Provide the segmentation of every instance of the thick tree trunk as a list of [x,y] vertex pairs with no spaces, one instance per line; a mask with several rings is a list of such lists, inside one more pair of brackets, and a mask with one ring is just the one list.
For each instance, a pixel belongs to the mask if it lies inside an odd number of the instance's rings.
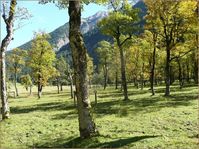
[[169,96],[170,94],[170,48],[167,47],[166,50],[166,60],[165,75],[165,81],[166,85],[165,96]]
[[6,84],[6,71],[5,56],[5,52],[2,51],[0,56],[1,68],[0,78],[1,82],[1,95],[2,109],[1,114],[2,112],[2,119],[6,119],[9,118],[9,112],[10,112],[9,108],[7,95]]
[[74,71],[75,83],[77,95],[77,103],[78,115],[79,125],[80,137],[83,138],[87,138],[92,136],[98,134],[98,132],[90,111],[91,107],[89,98],[88,87],[87,63],[87,58],[86,54],[87,52],[80,29],[81,21],[81,2],[82,1],[79,0],[75,1],[69,1],[69,14],[70,18],[69,23],[70,24],[69,31],[70,46],[72,51],[72,55],[73,61]]
[[6,6],[4,4],[3,6],[2,13],[2,17],[6,25],[6,33],[7,31],[6,37],[2,40],[1,44],[0,62],[0,72],[1,92],[2,113],[2,119],[6,119],[9,118],[9,111],[10,113],[8,102],[7,96],[6,83],[6,72],[5,55],[7,48],[11,41],[13,37],[13,32],[14,20],[14,16],[17,3],[16,0],[11,0],[10,3],[9,15],[7,17],[5,13]]
[[117,42],[117,44],[119,48],[120,52],[120,56],[121,66],[121,74],[122,88],[123,90],[124,100],[129,100],[128,95],[128,91],[126,77],[126,68],[125,63],[124,52],[120,44],[120,40],[118,37]]

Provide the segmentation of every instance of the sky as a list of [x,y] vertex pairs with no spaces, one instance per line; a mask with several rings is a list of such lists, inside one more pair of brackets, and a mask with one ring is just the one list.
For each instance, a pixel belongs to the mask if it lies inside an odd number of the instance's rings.
[[[66,9],[61,9],[61,10],[53,4],[50,3],[45,5],[38,4],[38,1],[28,1],[23,0],[25,1],[20,0],[22,1],[18,1],[18,6],[27,8],[29,12],[32,16],[30,19],[23,22],[24,26],[14,32],[14,40],[12,40],[8,48],[8,50],[10,50],[21,45],[26,42],[31,40],[33,37],[33,33],[40,30],[44,31],[48,33],[63,25],[67,22],[69,21],[68,10]],[[82,18],[86,18],[92,15],[93,15],[99,11],[103,11],[107,10],[107,7],[94,4],[90,3],[92,4],[86,5],[85,4],[84,9],[82,13]],[[5,37],[6,33],[6,30],[5,25],[1,16],[1,40]]]

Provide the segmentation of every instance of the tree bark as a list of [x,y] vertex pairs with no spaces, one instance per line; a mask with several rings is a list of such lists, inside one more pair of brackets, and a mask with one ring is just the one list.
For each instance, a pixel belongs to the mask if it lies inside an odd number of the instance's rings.
[[106,63],[103,68],[104,72],[104,90],[105,90],[107,86],[108,76],[108,68]]
[[11,41],[13,37],[13,32],[14,20],[14,16],[17,3],[16,0],[11,0],[10,2],[10,6],[8,18],[6,15],[5,5],[3,5],[2,16],[4,21],[6,25],[6,30],[7,34],[5,38],[3,39],[1,43],[0,63],[0,69],[1,89],[1,94],[2,112],[2,119],[6,119],[9,118],[10,109],[9,108],[7,95],[6,84],[6,69],[5,58],[5,54],[7,50],[7,48]]
[[116,70],[115,81],[115,89],[118,89],[118,72]]
[[0,55],[1,63],[1,74],[0,72],[1,76],[0,78],[1,80],[1,95],[2,109],[1,114],[2,112],[2,119],[6,119],[10,117],[9,116],[10,108],[9,110],[8,100],[6,86],[6,71],[5,56],[5,52],[1,51],[1,57]]
[[39,74],[38,79],[38,99],[40,99],[42,95],[42,89],[41,78]]
[[141,90],[143,90],[144,84],[144,62],[142,65],[140,79],[141,77]]
[[32,86],[31,84],[30,89],[29,96],[33,95],[32,94]]
[[70,88],[71,96],[71,100],[75,95],[74,96],[73,85],[73,79],[71,75],[69,76],[70,80]]
[[17,74],[16,69],[18,68],[15,68],[15,88],[16,96],[18,97],[19,96],[18,92],[17,83]]
[[119,48],[120,52],[120,56],[121,68],[121,74],[122,86],[124,98],[125,102],[127,100],[129,100],[128,95],[128,91],[126,77],[126,68],[125,63],[124,52],[122,48],[120,43],[120,39],[118,37],[117,39],[117,44]]
[[180,60],[178,57],[177,61],[178,65],[178,69],[179,73],[178,76],[180,89],[182,89],[183,84],[182,81],[182,70]]
[[169,96],[170,94],[170,49],[167,45],[166,50],[166,60],[165,75],[165,81],[166,85],[165,96]]
[[57,89],[59,95],[60,93],[60,87],[59,78],[57,78]]
[[90,111],[91,107],[89,98],[88,85],[87,63],[87,58],[86,54],[87,52],[80,29],[81,21],[81,1],[79,0],[75,0],[77,1],[69,1],[69,14],[70,18],[69,23],[69,33],[70,45],[72,52],[73,64],[74,70],[75,84],[77,95],[77,103],[78,115],[79,125],[80,137],[83,138],[87,138],[95,135],[98,134],[95,123],[92,116]]
[[61,83],[60,88],[61,91],[63,91],[63,83]]
[[153,47],[154,49],[153,50],[152,59],[152,63],[150,76],[150,80],[151,90],[152,96],[155,95],[154,87],[154,83],[155,71],[156,57],[156,41],[157,35],[154,34],[156,33],[153,34],[154,41],[153,45],[154,43]]

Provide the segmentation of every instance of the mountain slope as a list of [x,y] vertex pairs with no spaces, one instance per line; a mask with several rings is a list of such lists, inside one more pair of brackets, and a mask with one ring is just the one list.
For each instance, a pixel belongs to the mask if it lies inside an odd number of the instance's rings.
[[[112,41],[114,40],[112,38],[101,34],[97,27],[97,22],[108,15],[108,13],[103,11],[100,11],[94,15],[87,18],[83,18],[82,21],[81,28],[81,32],[83,33],[85,44],[89,54],[93,59],[94,60],[94,64],[97,64],[98,62],[97,54],[96,53],[94,49],[97,47],[97,43],[103,40]],[[66,55],[70,54],[69,41],[69,23],[67,23],[50,33],[51,39],[48,41],[56,48],[54,48],[58,55]],[[145,23],[144,16],[146,15],[147,9],[143,1],[144,0],[140,0],[132,7],[137,8],[141,9],[140,10],[139,16],[141,20],[139,24],[141,24],[140,25],[142,29]],[[25,49],[29,49],[31,46],[31,41],[30,41],[25,44],[19,47],[20,48]]]
[[[112,38],[101,34],[102,33],[98,30],[97,26],[94,26],[94,28],[90,30],[90,31],[85,34],[84,35],[84,39],[86,47],[88,51],[88,54],[93,58],[94,64],[97,64],[98,62],[97,54],[94,49],[97,47],[97,43],[103,40],[112,41],[114,40]],[[143,30],[145,22],[144,16],[146,15],[147,10],[146,6],[142,0],[139,1],[132,7],[140,9],[139,15],[140,19],[139,26],[140,24],[141,30],[140,32],[143,32]],[[58,54],[66,55],[70,54],[70,51],[69,44],[67,44],[60,48],[60,51],[59,49]],[[95,24],[97,23],[96,21]]]
[[[49,33],[51,37],[49,40],[50,43],[54,46],[54,50],[57,51],[63,46],[69,43],[69,23],[67,23],[63,25],[56,29],[50,33]],[[104,17],[105,17],[109,14],[106,12],[101,11],[92,16],[87,18],[83,18],[82,20],[81,29],[82,34],[87,34],[85,33],[90,32],[90,30],[94,29],[98,21]],[[24,49],[28,49],[32,46],[31,45],[32,40],[20,46],[19,48]]]

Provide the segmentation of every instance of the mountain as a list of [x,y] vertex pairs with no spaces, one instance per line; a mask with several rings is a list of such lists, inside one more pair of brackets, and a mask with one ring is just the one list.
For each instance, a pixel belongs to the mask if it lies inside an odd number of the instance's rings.
[[[104,35],[100,32],[96,25],[98,20],[99,21],[102,18],[107,16],[109,14],[104,15],[103,12],[100,12],[95,15],[90,17],[92,21],[89,21],[90,25],[94,20],[93,27],[88,32],[83,35],[84,37],[85,44],[88,51],[88,54],[93,58],[94,64],[96,64],[98,63],[98,59],[97,54],[94,49],[97,47],[97,43],[103,40],[109,41],[112,42],[113,40],[112,38]],[[142,34],[145,23],[144,15],[145,16],[147,12],[147,9],[145,3],[144,4],[143,0],[140,0],[132,6],[135,8],[136,8],[140,9],[139,16],[140,20],[139,24],[141,28],[141,31],[139,31],[140,34],[141,32]],[[70,54],[70,51],[69,44],[67,44],[60,48],[60,50],[56,53],[59,54],[66,55]],[[89,18],[88,20],[90,20]],[[94,21],[95,20],[97,21]]]
[[[97,43],[103,40],[112,41],[113,41],[113,39],[100,33],[100,32],[97,27],[97,22],[103,18],[108,16],[108,12],[102,11],[101,11],[87,18],[83,18],[82,21],[81,27],[81,31],[83,34],[86,47],[88,51],[88,54],[93,58],[94,62],[95,65],[96,63],[97,65],[98,61],[97,55],[94,49],[97,47]],[[69,23],[67,23],[62,26],[53,31],[54,32],[49,33],[51,37],[52,38],[48,41],[53,45],[54,45],[56,53],[59,55],[66,55],[70,54],[69,41]],[[141,24],[140,25],[142,29],[145,23],[144,16],[146,15],[147,9],[143,1],[144,0],[140,0],[132,7],[140,9],[140,11],[139,16],[141,20],[139,24]],[[29,49],[31,46],[31,41],[28,42],[18,48],[26,49]]]
[[[57,51],[63,46],[69,43],[69,23],[66,23],[53,31],[49,33],[51,37],[49,40],[50,43],[55,47],[54,50]],[[98,21],[102,19],[104,17],[108,16],[108,13],[103,11],[100,11],[94,15],[87,18],[83,18],[81,22],[81,31],[83,35],[89,32],[95,28]],[[20,46],[19,48],[24,49],[28,49],[32,46],[31,45],[32,40]]]

